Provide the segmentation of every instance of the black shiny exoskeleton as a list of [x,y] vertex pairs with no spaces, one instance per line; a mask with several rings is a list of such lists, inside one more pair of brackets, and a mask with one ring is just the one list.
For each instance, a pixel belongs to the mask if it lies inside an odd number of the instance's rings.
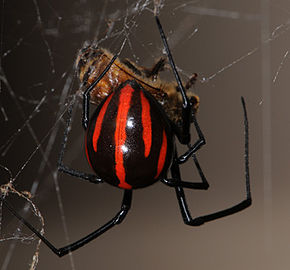
[[166,174],[172,161],[173,153],[173,135],[169,121],[162,108],[151,95],[147,92],[135,81],[127,81],[123,83],[102,102],[98,107],[91,118],[88,127],[86,141],[86,151],[91,166],[100,178],[112,185],[127,189],[133,189],[146,187],[158,181],[161,177],[166,178]]

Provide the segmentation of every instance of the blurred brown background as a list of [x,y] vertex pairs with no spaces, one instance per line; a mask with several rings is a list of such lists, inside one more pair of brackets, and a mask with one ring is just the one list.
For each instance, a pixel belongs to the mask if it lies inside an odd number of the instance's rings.
[[[132,209],[123,223],[72,254],[60,259],[42,244],[40,251],[38,269],[200,269],[288,269],[290,264],[289,254],[290,246],[290,204],[289,157],[290,153],[289,86],[290,65],[288,51],[290,44],[289,32],[290,6],[288,1],[277,0],[273,1],[258,0],[232,1],[227,0],[173,1],[163,1],[160,15],[174,58],[184,80],[194,72],[198,73],[199,79],[194,90],[201,98],[198,120],[208,142],[198,153],[199,160],[210,185],[209,191],[186,191],[187,199],[193,216],[213,212],[235,204],[245,198],[243,151],[243,118],[240,97],[244,96],[247,105],[250,129],[250,168],[253,205],[241,213],[195,228],[183,224],[174,190],[160,183],[134,192]],[[106,184],[94,185],[63,174],[56,175],[56,166],[64,125],[62,114],[64,110],[63,101],[68,93],[72,95],[79,88],[73,67],[77,52],[85,40],[103,40],[100,45],[116,52],[127,33],[130,39],[121,54],[145,66],[151,66],[156,59],[162,55],[162,46],[152,13],[153,3],[144,1],[99,1],[85,0],[63,1],[29,1],[2,0],[1,5],[1,90],[0,94],[1,154],[0,164],[10,170],[15,180],[14,185],[17,190],[35,190],[34,201],[45,219],[45,236],[58,247],[64,246],[67,242],[64,232],[64,219],[67,228],[70,243],[90,233],[111,218],[119,209],[123,192]],[[28,269],[38,241],[15,241],[1,240],[0,244],[0,270]],[[79,108],[76,113],[65,160],[66,164],[84,171],[90,171],[85,158]],[[1,239],[14,237],[19,223],[3,208],[1,223]],[[199,179],[191,162],[181,168],[184,179]],[[7,198],[20,213],[24,204],[23,200],[12,195]],[[2,168],[0,184],[8,183],[9,175]],[[32,235],[26,228],[21,228],[21,237]],[[39,228],[39,221],[31,215],[27,218]],[[164,78],[173,80],[171,72],[165,72]],[[61,211],[59,197],[63,205],[63,215]],[[61,191],[56,191],[57,182]]]

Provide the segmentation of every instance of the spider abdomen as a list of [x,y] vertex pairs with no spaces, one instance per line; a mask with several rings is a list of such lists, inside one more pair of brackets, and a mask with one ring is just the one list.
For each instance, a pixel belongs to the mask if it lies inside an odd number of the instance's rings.
[[99,177],[110,184],[121,188],[128,189],[145,187],[152,184],[157,181],[160,177],[164,177],[172,161],[173,145],[173,136],[169,122],[160,105],[135,81],[126,81],[109,95],[97,108],[90,121],[88,128],[86,140],[86,148],[87,156],[91,166]]

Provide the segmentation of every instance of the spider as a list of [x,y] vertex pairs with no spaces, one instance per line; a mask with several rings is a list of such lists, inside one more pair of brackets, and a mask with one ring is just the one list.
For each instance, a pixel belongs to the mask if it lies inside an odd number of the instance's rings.
[[[245,162],[246,198],[233,206],[207,215],[192,217],[187,204],[183,188],[207,190],[209,186],[197,159],[196,153],[205,143],[205,139],[196,119],[195,115],[198,105],[198,96],[190,95],[185,91],[195,82],[195,74],[184,87],[178,73],[159,19],[155,13],[155,18],[170,66],[175,76],[176,82],[161,87],[157,73],[163,69],[165,60],[162,58],[150,69],[139,67],[128,60],[121,62],[118,58],[118,54],[113,56],[107,50],[88,47],[82,50],[77,60],[77,64],[83,89],[83,109],[82,124],[86,132],[86,153],[90,164],[96,174],[89,174],[75,170],[64,165],[62,161],[66,145],[71,119],[72,106],[70,106],[68,119],[58,163],[58,170],[90,182],[97,183],[105,182],[123,189],[123,198],[120,210],[111,220],[93,232],[83,238],[61,248],[57,248],[27,221],[16,212],[5,200],[1,199],[6,207],[24,224],[44,242],[59,258],[81,247],[99,236],[124,220],[131,206],[132,196],[132,190],[145,187],[159,181],[169,186],[174,187],[184,223],[191,226],[197,226],[238,212],[250,206],[252,201],[250,189],[248,148],[248,122],[245,101],[241,98],[244,116],[245,138]],[[181,179],[179,165],[189,160],[192,157],[202,182],[189,182]],[[181,144],[187,145],[188,149],[184,154],[178,156],[175,140],[176,136]],[[192,122],[199,138],[194,144],[190,144],[190,127]],[[98,105],[90,120],[89,117],[89,106],[91,100]],[[169,169],[171,173],[171,178],[166,177]],[[99,57],[99,68],[96,63],[96,57]],[[168,113],[170,109],[175,110],[174,114]],[[119,77],[120,72],[124,73]]]

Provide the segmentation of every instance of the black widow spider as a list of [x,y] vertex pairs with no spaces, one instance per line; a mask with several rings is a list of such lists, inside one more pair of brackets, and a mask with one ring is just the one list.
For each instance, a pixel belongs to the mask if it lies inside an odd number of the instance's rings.
[[[5,200],[1,199],[6,207],[24,224],[44,242],[59,258],[81,247],[123,221],[131,206],[132,194],[132,189],[148,186],[158,180],[175,189],[184,223],[191,226],[198,226],[210,221],[236,213],[250,206],[252,202],[250,188],[248,146],[248,122],[245,103],[243,97],[241,98],[244,115],[245,139],[245,163],[246,199],[229,208],[206,215],[192,218],[187,205],[183,188],[207,190],[209,186],[197,159],[196,152],[206,142],[192,110],[192,100],[188,98],[176,68],[159,19],[155,14],[156,21],[166,53],[177,83],[176,90],[181,93],[182,103],[182,125],[177,129],[171,122],[158,102],[135,80],[125,81],[101,102],[89,122],[89,111],[90,93],[108,71],[119,55],[114,56],[98,78],[83,93],[83,114],[82,123],[87,135],[86,146],[87,155],[92,168],[96,171],[96,175],[87,174],[67,167],[62,162],[67,140],[71,119],[72,105],[69,109],[69,117],[60,154],[58,165],[59,170],[76,177],[95,183],[100,183],[104,181],[124,189],[124,193],[120,211],[109,221],[98,229],[85,237],[61,248],[57,248],[49,241],[27,221],[16,212]],[[179,165],[187,161],[192,156],[202,182],[190,182],[181,180]],[[179,157],[174,140],[175,135],[182,144],[188,145],[188,151]],[[199,138],[194,144],[190,146],[190,126],[193,123]],[[167,179],[167,172],[170,167],[172,178]],[[155,73],[162,68],[162,63]]]

